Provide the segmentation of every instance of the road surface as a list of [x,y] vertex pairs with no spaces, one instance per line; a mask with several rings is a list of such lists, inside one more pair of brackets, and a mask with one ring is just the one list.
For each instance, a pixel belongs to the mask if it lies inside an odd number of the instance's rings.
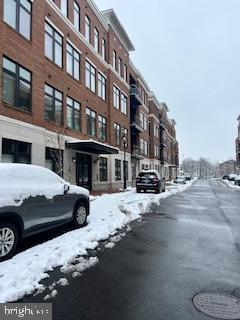
[[[220,181],[216,180],[199,180],[189,189],[161,201],[161,205],[155,205],[148,214],[144,215],[142,222],[134,224],[131,232],[117,244],[112,250],[106,249],[98,252],[99,263],[94,267],[84,272],[80,278],[69,279],[69,286],[58,288],[58,295],[50,301],[53,303],[53,320],[160,320],[182,320],[209,319],[209,317],[197,311],[192,304],[192,298],[197,292],[212,290],[232,294],[240,298],[240,192],[229,188]],[[25,298],[23,302],[43,302],[45,293]],[[56,269],[45,283],[51,283],[61,277]]]

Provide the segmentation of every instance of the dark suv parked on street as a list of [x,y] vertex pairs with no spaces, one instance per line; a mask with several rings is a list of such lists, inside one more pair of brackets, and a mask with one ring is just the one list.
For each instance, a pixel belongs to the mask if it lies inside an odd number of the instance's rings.
[[165,192],[165,180],[162,178],[161,177],[158,171],[154,170],[142,170],[144,171],[140,172],[136,180],[136,189],[137,193],[141,192],[143,190],[144,192],[148,190],[156,191],[154,192],[156,193]]
[[45,168],[32,165],[20,164],[0,164],[0,262],[12,256],[20,240],[26,237],[72,221],[76,227],[81,227],[85,225],[89,211],[89,193],[86,189],[71,185],[51,171]]

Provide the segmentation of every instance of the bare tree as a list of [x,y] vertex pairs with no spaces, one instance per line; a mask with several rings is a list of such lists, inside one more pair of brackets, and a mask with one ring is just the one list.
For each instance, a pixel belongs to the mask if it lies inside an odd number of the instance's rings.
[[56,168],[56,172],[59,176],[63,178],[64,174],[64,173],[63,152],[62,147],[64,143],[64,138],[65,128],[59,124],[57,124],[55,129],[56,135],[56,143],[53,142],[52,138],[49,138],[52,144],[52,147],[49,148],[50,152],[50,154],[54,162],[55,168]]

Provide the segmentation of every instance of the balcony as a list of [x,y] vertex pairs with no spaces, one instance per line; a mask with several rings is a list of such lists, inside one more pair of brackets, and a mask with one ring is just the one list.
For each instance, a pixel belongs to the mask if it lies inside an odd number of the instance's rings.
[[133,84],[130,87],[130,92],[131,102],[132,102],[134,106],[138,106],[143,104],[143,101],[142,101],[140,93],[138,88],[137,85]]
[[137,145],[133,145],[132,152],[132,158],[138,159],[140,160],[144,158],[144,154],[142,149],[138,146]]
[[131,127],[137,131],[140,132],[144,132],[144,129],[142,124],[140,120],[136,115],[131,122]]

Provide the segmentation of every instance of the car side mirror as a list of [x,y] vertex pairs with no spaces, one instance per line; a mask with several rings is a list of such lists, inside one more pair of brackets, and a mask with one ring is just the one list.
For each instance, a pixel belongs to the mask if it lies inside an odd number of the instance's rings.
[[70,189],[70,185],[68,184],[64,184],[64,194],[68,194],[67,193]]

